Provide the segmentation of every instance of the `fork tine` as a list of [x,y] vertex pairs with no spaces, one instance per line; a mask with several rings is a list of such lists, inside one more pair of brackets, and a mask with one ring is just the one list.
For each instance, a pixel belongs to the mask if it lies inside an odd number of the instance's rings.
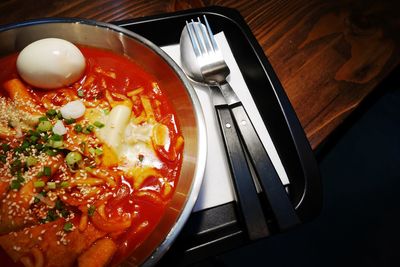
[[203,16],[205,23],[209,38],[210,38],[213,50],[214,50],[214,52],[218,51],[219,49],[217,44],[213,33],[207,19],[205,15],[203,15]]
[[194,35],[196,39],[200,49],[199,49],[202,54],[205,54],[207,51],[205,45],[204,41],[205,42],[204,38],[202,38],[202,34],[200,29],[199,28],[199,27],[202,28],[201,25],[202,25],[199,19],[197,23],[192,20],[192,24],[194,32]]
[[207,53],[211,53],[213,51],[212,44],[212,43],[209,36],[207,32],[207,29],[205,29],[205,26],[203,27],[204,24],[200,21],[200,18],[198,18],[199,25],[198,23],[198,25],[201,30],[202,38],[202,39],[204,42],[204,43]]
[[218,47],[213,34],[211,30],[210,26],[205,15],[204,16],[205,26],[201,21],[198,16],[196,23],[192,18],[190,22],[186,21],[186,24],[189,35],[196,57],[200,57],[204,54],[218,51]]
[[198,57],[201,55],[201,52],[196,38],[194,34],[194,30],[193,23],[188,23],[188,21],[186,21],[186,25],[187,29],[191,42],[193,49],[197,58]]

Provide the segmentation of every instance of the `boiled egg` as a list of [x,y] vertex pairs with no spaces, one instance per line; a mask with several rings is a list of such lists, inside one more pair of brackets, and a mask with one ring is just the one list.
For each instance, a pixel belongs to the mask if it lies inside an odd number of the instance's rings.
[[17,69],[19,74],[24,81],[38,88],[49,89],[57,88],[69,85],[77,81],[83,75],[86,65],[85,59],[79,48],[70,42],[59,38],[46,38],[34,42],[25,47],[20,53],[17,59]]

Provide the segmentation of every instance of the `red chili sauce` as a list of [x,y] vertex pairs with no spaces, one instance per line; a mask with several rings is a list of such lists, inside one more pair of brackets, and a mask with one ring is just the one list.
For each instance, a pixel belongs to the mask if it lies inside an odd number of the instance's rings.
[[[171,104],[157,84],[157,79],[146,72],[132,60],[109,51],[85,46],[78,46],[86,59],[86,70],[84,76],[77,82],[69,86],[52,90],[44,90],[30,86],[19,77],[16,67],[17,53],[0,59],[0,114],[0,262],[7,265],[46,266],[54,264],[64,266],[110,264],[119,262],[124,259],[149,236],[163,215],[166,205],[172,197],[182,164],[183,137],[174,111]],[[125,149],[133,148],[139,144],[147,148],[146,153],[136,152],[122,156],[98,134],[107,127],[107,119],[117,105],[123,105],[132,109],[128,125],[133,129],[146,126],[148,137],[139,137],[132,141],[124,141]],[[76,119],[65,119],[60,112],[61,107],[74,100],[80,100],[86,107],[85,115]],[[62,135],[53,132],[56,121],[61,121],[67,131]],[[86,114],[90,112],[95,113],[94,119]],[[150,162],[156,162],[153,167]],[[130,159],[126,155],[135,157]]]

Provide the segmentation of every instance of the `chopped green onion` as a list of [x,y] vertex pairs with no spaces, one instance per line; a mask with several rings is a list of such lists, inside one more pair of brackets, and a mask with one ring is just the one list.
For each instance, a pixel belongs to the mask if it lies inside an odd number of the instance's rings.
[[46,112],[46,116],[50,119],[52,119],[57,115],[57,111],[53,109],[51,109]]
[[46,142],[47,142],[47,141],[49,137],[48,133],[46,132],[44,132],[40,135],[42,140]]
[[52,130],[52,126],[53,127],[50,121],[40,121],[40,122],[37,127],[37,130],[41,132],[46,132]]
[[94,130],[94,126],[92,125],[88,125],[88,126],[84,128],[82,132],[85,134],[89,134]]
[[76,91],[78,92],[77,93],[78,97],[82,97],[80,98],[84,97],[84,91],[80,89]]
[[43,169],[43,175],[48,177],[51,176],[51,167],[47,166],[44,166]]
[[34,183],[34,187],[37,188],[44,187],[45,186],[45,182],[41,180],[36,181]]
[[13,161],[10,165],[10,171],[12,175],[16,174],[16,173],[21,171],[22,164],[21,160],[17,159]]
[[38,141],[39,137],[37,136],[32,135],[32,136],[29,137],[29,139],[32,143],[36,143]]
[[46,196],[46,191],[43,191],[41,192],[34,197],[34,203],[38,203],[40,202],[42,198]]
[[79,152],[73,151],[71,152],[69,152],[66,157],[65,160],[69,167],[74,168],[76,164],[80,162],[82,160],[82,156]]
[[52,222],[53,221],[54,221],[59,218],[59,217],[54,209],[50,209],[52,210],[49,210],[47,216],[45,220],[48,221]]
[[44,145],[40,143],[36,143],[38,144],[35,144],[35,149],[38,151],[42,151],[44,147]]
[[10,185],[10,189],[15,190],[17,190],[21,187],[21,183],[20,182],[16,180],[12,180]]
[[53,134],[49,139],[55,141],[59,141],[63,140],[63,137],[62,136],[57,134]]
[[24,140],[20,147],[22,151],[23,150],[27,150],[25,149],[29,148],[30,144],[28,141]]
[[91,147],[89,148],[88,149],[89,153],[92,155],[96,154],[95,153],[95,149]]
[[62,209],[60,212],[63,218],[67,218],[69,216],[70,212],[66,209]]
[[84,152],[86,148],[86,142],[83,141],[79,146],[81,151]]
[[16,147],[15,149],[14,147],[14,152],[17,153],[21,154],[22,152],[23,154],[23,149],[20,147]]
[[39,122],[48,121],[48,118],[43,116],[44,117],[40,117],[39,120],[38,118]]
[[67,181],[63,181],[64,182],[61,182],[60,186],[62,187],[60,188],[65,188],[69,186],[69,183]]
[[58,210],[60,210],[64,208],[64,206],[63,202],[59,199],[57,199],[55,203],[55,208]]
[[22,176],[20,172],[17,172],[17,181],[21,183],[25,182],[25,180],[23,176]]
[[59,199],[57,199],[55,203],[55,209],[60,213],[62,217],[67,218],[69,214],[69,211],[65,208],[65,204]]
[[49,146],[50,146],[54,148],[61,148],[63,145],[63,141],[58,141],[50,140],[49,142]]
[[20,168],[21,166],[21,162],[22,164],[21,160],[17,159],[16,159],[11,163],[11,167],[14,168]]
[[96,207],[92,205],[88,208],[88,216],[93,216],[96,209]]
[[42,171],[38,173],[38,177],[45,176],[49,177],[50,175],[51,177],[51,167],[47,166],[44,166]]
[[50,148],[52,147],[46,147],[46,151],[45,149],[46,154],[50,156],[54,156],[58,154],[60,152],[55,149]]
[[85,169],[85,171],[90,173],[91,171],[92,173],[93,169],[91,166],[86,166]]
[[28,133],[29,135],[34,136],[38,136],[41,134],[39,132],[31,130],[29,130]]
[[83,128],[80,124],[76,124],[74,127],[74,129],[77,133],[82,132]]
[[8,152],[11,148],[9,144],[3,144],[1,145],[4,152]]
[[70,118],[71,119],[66,119],[64,120],[67,125],[69,125],[76,122],[76,119]]
[[26,160],[26,164],[28,168],[29,167],[36,165],[38,160],[33,156],[28,156]]
[[72,231],[74,225],[70,222],[68,222],[66,223],[65,224],[63,228],[64,230],[65,231],[67,232]]
[[4,165],[7,161],[7,156],[2,154],[1,156],[0,154],[0,163],[1,161]]
[[96,148],[95,150],[95,154],[98,156],[102,155],[103,154],[103,150],[100,148]]
[[56,183],[54,182],[47,182],[47,188],[52,189],[56,189]]
[[96,121],[94,122],[94,126],[95,126],[99,128],[101,128],[105,126],[104,124],[98,121]]

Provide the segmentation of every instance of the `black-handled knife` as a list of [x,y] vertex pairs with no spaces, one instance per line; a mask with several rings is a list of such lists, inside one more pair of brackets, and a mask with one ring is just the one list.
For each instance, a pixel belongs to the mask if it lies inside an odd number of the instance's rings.
[[258,180],[268,201],[277,223],[278,227],[282,230],[288,229],[300,223],[300,220],[290,199],[277,173],[275,168],[256,131],[253,124],[250,119],[241,102],[234,93],[228,82],[219,85],[221,92],[229,105],[238,130],[249,155],[257,175]]
[[237,130],[229,107],[226,103],[218,89],[211,89],[215,108],[217,114],[218,120],[228,157],[232,177],[234,184],[236,196],[236,200],[240,209],[243,220],[250,240],[255,240],[269,235],[269,230],[267,224],[254,182],[248,163],[246,159],[245,150],[241,143],[239,134]]

